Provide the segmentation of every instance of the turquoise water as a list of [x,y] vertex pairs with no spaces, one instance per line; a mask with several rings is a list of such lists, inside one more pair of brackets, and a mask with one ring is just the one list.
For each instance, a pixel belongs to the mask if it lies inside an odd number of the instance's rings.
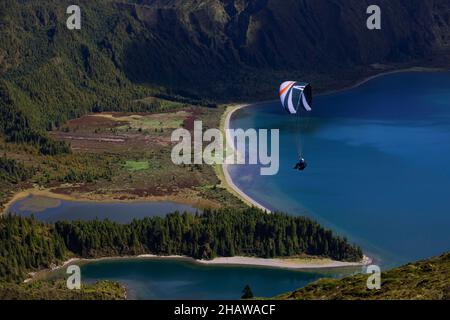
[[128,223],[135,219],[141,219],[146,217],[161,216],[177,211],[194,213],[200,210],[190,206],[171,202],[152,202],[148,201],[136,202],[113,202],[109,203],[97,202],[69,201],[39,196],[30,196],[15,202],[7,211],[23,216],[30,216],[33,214],[38,221],[53,222],[64,220],[82,220],[86,221],[98,219],[101,220],[108,219],[120,223]]
[[258,166],[231,166],[230,173],[236,184],[250,196],[270,209],[277,209],[296,215],[308,215],[359,244],[383,266],[388,267],[439,254],[450,249],[450,73],[400,73],[377,78],[357,88],[315,98],[314,109],[310,119],[303,124],[302,142],[304,154],[309,166],[304,172],[297,172],[292,169],[297,159],[296,120],[283,112],[278,102],[261,104],[237,111],[231,119],[231,128],[280,128],[280,172],[275,176],[260,176]]
[[128,298],[133,299],[204,299],[208,300],[215,299],[239,299],[242,295],[242,290],[247,284],[251,286],[253,293],[258,296],[272,296],[292,290],[323,277],[337,276],[338,274],[315,273],[252,267],[226,266],[205,266],[185,261],[169,260],[137,259],[117,260],[95,262],[82,266],[82,279],[86,282],[91,282],[100,279],[115,280],[125,285],[128,290]]

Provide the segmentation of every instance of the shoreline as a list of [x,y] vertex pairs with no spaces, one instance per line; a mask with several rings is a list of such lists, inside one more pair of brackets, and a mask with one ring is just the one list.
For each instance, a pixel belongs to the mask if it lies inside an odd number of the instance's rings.
[[420,67],[413,67],[398,69],[394,69],[387,71],[382,71],[378,73],[366,77],[352,85],[347,86],[340,89],[336,89],[327,91],[317,94],[317,96],[322,96],[342,92],[353,89],[357,88],[372,80],[385,76],[395,74],[401,73],[416,72],[420,73],[423,72],[447,72],[450,70],[443,68]]
[[99,195],[87,194],[68,194],[56,193],[52,191],[52,188],[43,188],[35,187],[22,190],[16,193],[3,205],[3,209],[0,213],[0,216],[7,214],[13,204],[30,196],[47,197],[56,200],[60,200],[73,202],[104,203],[110,204],[119,203],[117,204],[124,203],[165,202],[173,202],[182,205],[188,205],[200,210],[204,206],[209,208],[213,204],[206,205],[207,199],[202,205],[202,201],[186,198],[178,195],[162,196],[144,196],[134,197],[130,194],[122,194],[118,195],[108,194]]
[[[228,169],[228,165],[225,160],[221,167],[222,172],[223,176],[223,180],[219,175],[219,178],[225,186],[228,191],[232,190],[232,194],[233,193],[243,200],[243,202],[247,203],[248,205],[256,207],[271,214],[271,210],[270,210],[249,196],[234,183],[229,173]],[[226,137],[226,148],[230,148],[235,151],[234,145],[227,143],[231,141],[226,131],[230,128],[231,115],[238,110],[242,109],[251,105],[252,104],[241,104],[243,105],[238,105],[227,107],[223,116],[221,122],[220,126],[222,130]]]
[[[7,213],[13,203],[24,198],[31,195],[42,196],[60,200],[79,202],[121,203],[142,202],[161,202],[168,201],[180,204],[192,206],[199,209],[204,208],[215,207],[216,203],[209,203],[208,200],[202,200],[198,198],[191,198],[178,195],[162,196],[137,196],[130,194],[105,194],[101,195],[95,194],[65,194],[52,192],[52,188],[46,188],[34,187],[16,192],[7,202],[3,203],[0,215],[1,216]],[[250,197],[244,192],[233,182],[229,173],[227,164],[215,166],[216,174],[223,185],[229,192],[235,195],[248,205],[257,207],[271,214],[269,209]],[[317,96],[327,95],[353,89],[358,87],[376,78],[391,74],[410,72],[446,72],[450,70],[443,68],[411,67],[402,69],[394,69],[387,71],[383,71],[365,78],[350,86],[335,90],[326,91],[322,93],[317,94]],[[231,118],[234,113],[239,110],[257,104],[267,102],[278,101],[276,100],[265,101],[237,104],[230,104],[226,107],[225,111],[220,120],[220,130],[225,133],[230,127]],[[229,146],[234,149],[235,146]]]
[[210,260],[195,260],[197,263],[205,265],[226,265],[266,267],[270,268],[283,269],[304,270],[331,269],[345,267],[360,267],[368,265],[372,263],[372,259],[366,256],[365,255],[361,262],[348,262],[338,261],[327,258],[307,257],[309,258],[274,258],[270,259],[251,257],[236,256],[234,257],[221,257]]
[[346,262],[333,260],[329,258],[325,258],[310,256],[298,258],[297,257],[275,258],[268,259],[264,258],[239,256],[231,257],[221,257],[210,260],[201,260],[186,256],[179,256],[175,255],[167,256],[161,256],[150,254],[143,254],[135,256],[117,256],[94,258],[71,258],[65,261],[60,265],[34,272],[29,272],[29,277],[24,280],[23,283],[28,283],[32,281],[41,279],[70,265],[78,263],[85,264],[103,261],[128,260],[171,260],[192,263],[201,266],[229,266],[260,267],[272,269],[279,269],[290,270],[307,271],[342,268],[361,267],[367,266],[373,262],[371,258],[364,255],[363,261],[357,262]]
[[[136,259],[152,259],[157,260],[168,259],[184,261],[207,266],[243,266],[264,267],[274,269],[307,270],[333,269],[337,268],[354,267],[362,267],[370,264],[374,261],[365,255],[361,262],[345,262],[322,258],[313,257],[303,258],[282,258],[266,259],[262,258],[237,256],[233,257],[222,257],[211,260],[197,260],[193,258],[185,256],[160,256],[148,254],[146,255],[106,257],[90,259],[78,258],[72,258],[66,261],[62,265],[49,269],[41,270],[30,274],[31,278],[26,279],[25,282],[31,281],[41,274],[56,271],[75,262],[89,263],[98,261]],[[180,201],[180,197],[173,196],[163,197],[150,196],[125,199],[118,199],[111,195],[95,195],[94,197],[87,195],[60,194],[52,192],[51,189],[47,189],[31,188],[17,193],[5,204],[2,214],[6,212],[13,203],[30,195],[35,195],[46,196],[57,199],[71,201],[115,203],[138,202],[146,202],[171,201],[183,204],[193,204],[186,202],[186,199]],[[240,189],[233,181],[228,171],[228,164],[219,165],[221,173],[216,171],[219,178],[227,190],[236,195],[248,205],[254,206],[270,213],[272,211],[267,208],[253,199]],[[367,77],[351,86],[336,90],[331,90],[317,95],[327,95],[353,89],[358,87],[372,80],[386,75],[407,72],[444,72],[449,70],[444,69],[413,67],[412,68],[393,70],[378,73]],[[220,121],[220,130],[226,134],[226,130],[230,128],[231,116],[239,110],[262,102],[256,102],[252,103],[228,105]]]
[[[450,70],[442,68],[411,67],[410,68],[400,69],[395,69],[378,73],[370,76],[368,76],[352,85],[340,89],[327,91],[317,94],[317,96],[323,96],[354,89],[368,82],[377,78],[393,74],[412,72],[446,72]],[[238,195],[243,201],[249,205],[257,207],[271,214],[271,211],[254,199],[249,196],[234,183],[228,171],[228,164],[224,163],[222,166],[223,179],[218,173],[219,178],[225,186],[227,190],[232,190],[233,194]],[[220,129],[227,137],[227,144],[230,140],[226,134],[228,129],[230,129],[231,116],[237,111],[244,108],[264,102],[255,102],[253,103],[231,105],[227,107],[221,120]],[[278,100],[271,100],[266,102],[275,102]],[[229,146],[234,150],[234,144]]]
[[[450,70],[439,68],[410,67],[412,68],[409,68],[393,70],[382,72],[366,77],[363,79],[350,86],[336,90],[331,90],[318,94],[318,96],[322,96],[351,90],[361,86],[374,79],[392,74],[412,72],[446,72]],[[225,186],[227,190],[232,191],[232,193],[239,196],[243,202],[249,205],[257,207],[271,214],[271,211],[254,199],[249,196],[234,183],[228,171],[228,164],[225,163],[220,166],[224,178],[218,173],[219,178]],[[257,104],[262,102],[255,102],[246,104],[232,105],[227,107],[223,116],[221,119],[220,129],[227,136],[227,145],[229,140],[227,133],[227,129],[230,129],[231,116],[237,111],[244,108]],[[372,259],[364,255],[362,265],[365,265],[372,263]],[[234,263],[228,259],[230,258],[219,258],[219,261],[223,261],[225,263]],[[214,265],[220,264],[220,262],[209,262],[208,264]],[[268,263],[271,265],[277,265],[279,264],[273,261]],[[234,144],[229,146],[234,150]],[[239,261],[241,257],[234,257]],[[370,261],[366,264],[364,264],[364,261]],[[275,102],[278,100],[272,100]],[[248,265],[252,265],[250,262]]]

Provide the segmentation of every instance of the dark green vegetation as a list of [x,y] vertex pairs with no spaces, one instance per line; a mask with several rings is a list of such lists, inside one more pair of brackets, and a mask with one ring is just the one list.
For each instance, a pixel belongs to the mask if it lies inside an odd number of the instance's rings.
[[226,257],[240,255],[270,258],[275,257],[285,257],[305,254],[326,257],[344,261],[361,261],[362,251],[307,218],[275,214],[269,215],[254,207],[243,210],[224,209],[199,215],[173,213],[164,218],[155,217],[138,220],[126,225],[105,221],[75,222],[58,222],[54,224],[45,224],[37,222],[33,219],[9,215],[0,220],[0,280],[21,280],[28,272],[50,267],[73,255],[85,258],[144,254],[173,255],[183,255],[203,259],[211,259],[217,256]]
[[[126,48],[124,69],[128,78],[139,83],[160,84],[197,95],[217,99],[274,99],[274,93],[283,79],[307,79],[318,90],[346,85],[371,71],[371,64],[401,64],[424,59],[428,65],[435,55],[448,54],[450,49],[450,24],[448,13],[450,6],[447,0],[417,1],[399,1],[379,0],[369,4],[380,4],[382,11],[382,30],[373,32],[366,28],[368,2],[356,0],[339,1],[257,0],[129,0],[125,2],[141,5],[122,5],[121,9],[129,12],[145,26],[145,33],[138,35],[139,39]],[[153,62],[137,65],[132,61],[149,61]]]
[[356,78],[374,72],[369,65],[412,63],[418,61],[430,65],[436,54],[443,59],[450,49],[449,3],[445,0],[402,2],[378,1],[383,9],[383,31],[371,32],[366,29],[367,4],[358,0],[342,3],[333,1],[259,0],[255,1],[195,0],[190,1],[178,0],[78,1],[82,11],[82,31],[69,31],[65,26],[69,1],[49,0],[29,1],[5,0],[0,3],[0,129],[10,141],[26,141],[38,145],[43,153],[53,154],[68,151],[67,146],[49,140],[44,131],[60,126],[69,119],[78,117],[92,111],[157,111],[161,106],[157,103],[143,103],[141,98],[151,95],[193,104],[210,104],[204,98],[216,100],[273,97],[274,88],[287,78],[307,78],[320,89],[349,84]]
[[[450,24],[448,20],[449,2],[444,0],[401,2],[379,1],[383,11],[383,30],[374,32],[368,31],[365,26],[367,4],[358,0],[342,3],[333,1],[259,0],[254,1],[214,0],[178,0],[78,1],[82,11],[82,31],[71,31],[66,28],[66,8],[72,2],[56,0],[5,0],[0,2],[0,129],[1,151],[6,148],[8,157],[25,163],[24,168],[37,167],[38,175],[30,183],[56,185],[61,182],[80,183],[104,182],[119,174],[111,164],[120,161],[142,161],[143,154],[133,155],[134,159],[113,155],[69,155],[80,150],[68,147],[75,142],[67,137],[49,135],[48,131],[69,130],[65,122],[93,112],[117,111],[122,112],[167,112],[177,108],[167,100],[178,104],[213,107],[212,101],[273,98],[275,88],[285,79],[308,79],[319,90],[345,86],[364,76],[385,70],[409,65],[448,66]],[[196,192],[223,202],[230,200],[224,192],[210,192],[216,183],[210,179],[195,181],[208,187]],[[142,194],[153,195],[155,190],[183,188],[160,184],[136,189]],[[14,186],[4,179],[0,181],[0,203],[5,201]],[[15,143],[28,143],[25,147],[10,146]],[[35,161],[22,161],[27,155]],[[100,170],[90,170],[88,163]],[[38,154],[53,157],[37,158]],[[177,178],[179,172],[171,172]],[[35,162],[45,163],[39,167]],[[164,175],[165,181],[172,179]]]
[[223,108],[192,107],[166,102],[177,108],[177,112],[135,114],[121,113],[99,113],[68,121],[61,129],[52,131],[51,136],[59,140],[70,141],[73,153],[48,156],[40,154],[36,147],[24,144],[0,143],[0,150],[4,150],[1,158],[3,171],[0,168],[0,205],[20,189],[28,189],[34,186],[49,189],[55,193],[94,200],[127,200],[160,197],[159,200],[172,200],[193,205],[200,208],[216,208],[220,206],[245,207],[243,203],[220,186],[220,181],[211,166],[177,166],[171,160],[171,148],[170,136],[173,129],[181,127],[192,128],[194,120],[202,120],[205,128],[218,127]]
[[0,206],[4,204],[6,200],[19,190],[30,188],[34,184],[45,187],[56,186],[66,183],[93,183],[97,181],[106,181],[110,180],[113,174],[113,170],[119,166],[115,161],[115,157],[111,155],[101,155],[85,154],[81,155],[75,154],[64,154],[56,156],[46,156],[40,154],[36,147],[24,144],[20,145],[16,144],[1,144],[1,137],[0,139],[0,148],[3,152],[3,156],[0,157]]
[[[351,84],[358,78],[394,68],[416,65],[429,66],[448,66],[450,23],[448,15],[449,3],[445,0],[396,2],[379,0],[383,14],[383,30],[370,32],[365,28],[367,4],[358,0],[342,3],[334,1],[260,0],[253,1],[215,0],[178,0],[78,1],[82,11],[82,31],[71,31],[66,28],[66,9],[72,2],[56,0],[3,0],[0,4],[0,152],[7,151],[7,158],[18,160],[26,170],[36,167],[37,173],[31,180],[27,179],[19,186],[0,178],[0,204],[14,191],[33,183],[46,187],[63,183],[91,183],[87,191],[100,190],[95,182],[129,186],[135,182],[124,183],[125,175],[115,164],[128,161],[141,161],[145,158],[156,158],[157,166],[167,166],[167,149],[163,161],[157,158],[161,152],[157,147],[160,141],[152,140],[152,153],[130,154],[129,150],[116,150],[106,143],[107,149],[100,155],[91,156],[92,145],[73,148],[76,140],[68,138],[78,129],[66,127],[67,121],[91,113],[110,111],[127,112],[169,112],[186,105],[212,107],[211,101],[230,101],[274,98],[274,91],[281,81],[288,79],[308,79],[319,90],[341,87]],[[195,193],[217,202],[239,205],[237,200],[216,187],[212,170],[187,168],[195,173]],[[181,174],[175,168],[153,185],[133,184],[137,196],[177,191],[190,187],[188,179],[182,179],[181,186],[166,184]],[[87,138],[97,139],[107,134],[101,131]],[[63,131],[66,135],[49,135],[49,131]],[[123,133],[110,127],[113,136]],[[146,173],[158,171],[153,166]],[[77,135],[75,139],[87,139]]]
[[202,259],[211,259],[218,256],[225,257],[240,255],[270,258],[277,257],[286,257],[304,254],[328,257],[336,260],[347,261],[361,261],[362,253],[360,249],[351,245],[344,239],[334,236],[332,232],[321,227],[316,223],[306,218],[277,214],[268,215],[259,209],[250,208],[243,211],[227,209],[211,212],[207,211],[200,215],[182,214],[171,214],[164,218],[154,217],[135,221],[127,225],[123,225],[107,221],[77,222],[57,222],[55,226],[56,231],[64,240],[68,249],[77,255],[88,258],[101,256],[124,255],[133,255],[147,253],[163,255],[182,255]]
[[0,160],[0,181],[4,181],[6,183],[18,183],[30,179],[33,175],[34,171],[32,168],[28,168],[13,159],[9,159],[3,156]]
[[[81,116],[89,112],[110,111],[143,111],[152,112],[165,110],[156,99],[149,103],[140,99],[150,95],[161,94],[165,92],[134,84],[127,78],[125,70],[125,51],[146,32],[145,25],[133,17],[133,14],[110,1],[82,1],[80,4],[83,10],[83,32],[70,32],[65,26],[67,17],[65,11],[70,2],[49,0],[43,1],[22,1],[9,0],[1,2],[0,37],[0,130],[10,142],[25,142],[37,145],[43,154],[69,153],[67,145],[50,139],[44,131],[57,128],[70,119]],[[146,63],[141,60],[134,60],[135,67]],[[198,101],[184,99],[183,101],[198,103]],[[177,101],[177,96],[173,94],[173,99]]]
[[241,298],[242,299],[250,299],[254,297],[253,293],[249,285],[246,285],[243,290],[242,293],[243,294]]
[[[96,125],[83,129],[83,122],[69,126],[66,121],[89,114],[108,111],[127,112],[168,112],[191,105],[203,111],[215,106],[212,102],[273,98],[275,89],[281,81],[288,79],[308,79],[319,90],[341,87],[353,83],[355,79],[378,72],[411,65],[432,66],[448,66],[450,25],[448,0],[412,1],[379,0],[383,13],[383,31],[370,32],[365,27],[367,2],[357,0],[339,1],[255,0],[136,0],[132,1],[82,0],[78,2],[82,9],[82,31],[70,31],[65,27],[67,6],[72,2],[57,0],[1,0],[0,5],[0,151],[5,155],[0,161],[0,204],[16,191],[36,185],[58,188],[61,193],[108,195],[123,199],[145,196],[158,196],[189,191],[189,196],[206,198],[220,204],[237,207],[243,204],[220,187],[211,167],[175,167],[169,163],[169,146],[164,128],[154,128],[152,133],[144,128]],[[310,232],[318,237],[294,239],[287,218],[280,218],[280,226],[270,226],[264,242],[258,242],[246,233],[236,243],[234,237],[221,242],[213,241],[217,227],[206,228],[207,221],[193,217],[192,227],[202,235],[195,247],[182,239],[167,240],[167,230],[173,231],[166,221],[147,221],[145,226],[160,236],[158,252],[185,252],[199,257],[232,252],[265,256],[282,255],[301,250],[352,260],[361,253],[341,240],[328,241],[331,235],[315,225]],[[71,254],[61,243],[61,236],[53,226],[7,218],[0,223],[11,223],[11,231],[2,230],[1,272],[9,279],[19,279],[28,271],[47,267]],[[86,255],[149,250],[148,237],[129,233],[130,227],[98,222],[84,225],[66,225],[72,232],[80,254]],[[118,238],[108,239],[105,251],[98,249],[98,238],[104,239],[101,229],[117,232]],[[127,161],[148,162],[150,167],[132,171],[127,169]],[[218,127],[218,112],[209,117],[211,126]],[[99,234],[79,233],[77,228],[95,231]],[[284,232],[290,232],[291,241],[283,242]],[[125,141],[112,144],[104,141],[112,138]],[[130,140],[140,142],[128,148]],[[60,184],[72,184],[61,191]]]
[[121,300],[126,298],[126,293],[124,288],[120,285],[116,283],[108,281],[101,281],[91,285],[82,285],[81,290],[68,290],[65,280],[60,280],[56,281],[36,281],[24,284],[19,284],[8,282],[0,282],[0,300]]
[[368,290],[366,286],[368,275],[363,274],[349,277],[341,280],[333,279],[323,279],[309,285],[299,290],[276,297],[277,299],[321,300],[325,299],[330,300],[352,300],[356,299],[361,300],[410,299],[417,299],[450,300],[450,253],[446,253],[440,256],[410,264],[381,273],[381,290]]
[[60,263],[69,256],[69,252],[66,247],[62,238],[56,231],[54,226],[40,223],[33,219],[25,219],[8,215],[4,217],[0,218],[0,281],[18,281],[23,280],[27,273],[33,271],[45,268],[49,268],[53,265]]

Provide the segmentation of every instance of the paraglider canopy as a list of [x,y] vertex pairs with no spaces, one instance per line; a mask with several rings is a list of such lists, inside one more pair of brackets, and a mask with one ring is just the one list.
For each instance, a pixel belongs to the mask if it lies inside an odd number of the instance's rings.
[[281,84],[279,94],[282,105],[285,111],[291,114],[297,114],[301,111],[298,109],[302,108],[307,111],[311,111],[312,101],[312,89],[310,84],[301,82],[287,81]]
[[[308,112],[312,111],[312,89],[310,84],[308,83],[292,81],[286,81],[281,84],[279,94],[282,106],[285,111],[291,115],[295,115],[297,119],[296,122],[298,129],[300,132],[301,115],[304,111]],[[295,165],[294,169],[301,171],[305,170],[307,164],[303,156],[303,151],[300,133],[299,131],[296,138],[297,142],[297,149],[299,156],[299,162]]]

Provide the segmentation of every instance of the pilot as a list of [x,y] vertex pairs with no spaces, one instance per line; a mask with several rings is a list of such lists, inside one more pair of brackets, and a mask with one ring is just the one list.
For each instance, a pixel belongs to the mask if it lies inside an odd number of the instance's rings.
[[297,170],[301,171],[305,170],[305,169],[307,166],[307,164],[304,158],[302,157],[300,157],[299,162],[295,165],[294,169]]

